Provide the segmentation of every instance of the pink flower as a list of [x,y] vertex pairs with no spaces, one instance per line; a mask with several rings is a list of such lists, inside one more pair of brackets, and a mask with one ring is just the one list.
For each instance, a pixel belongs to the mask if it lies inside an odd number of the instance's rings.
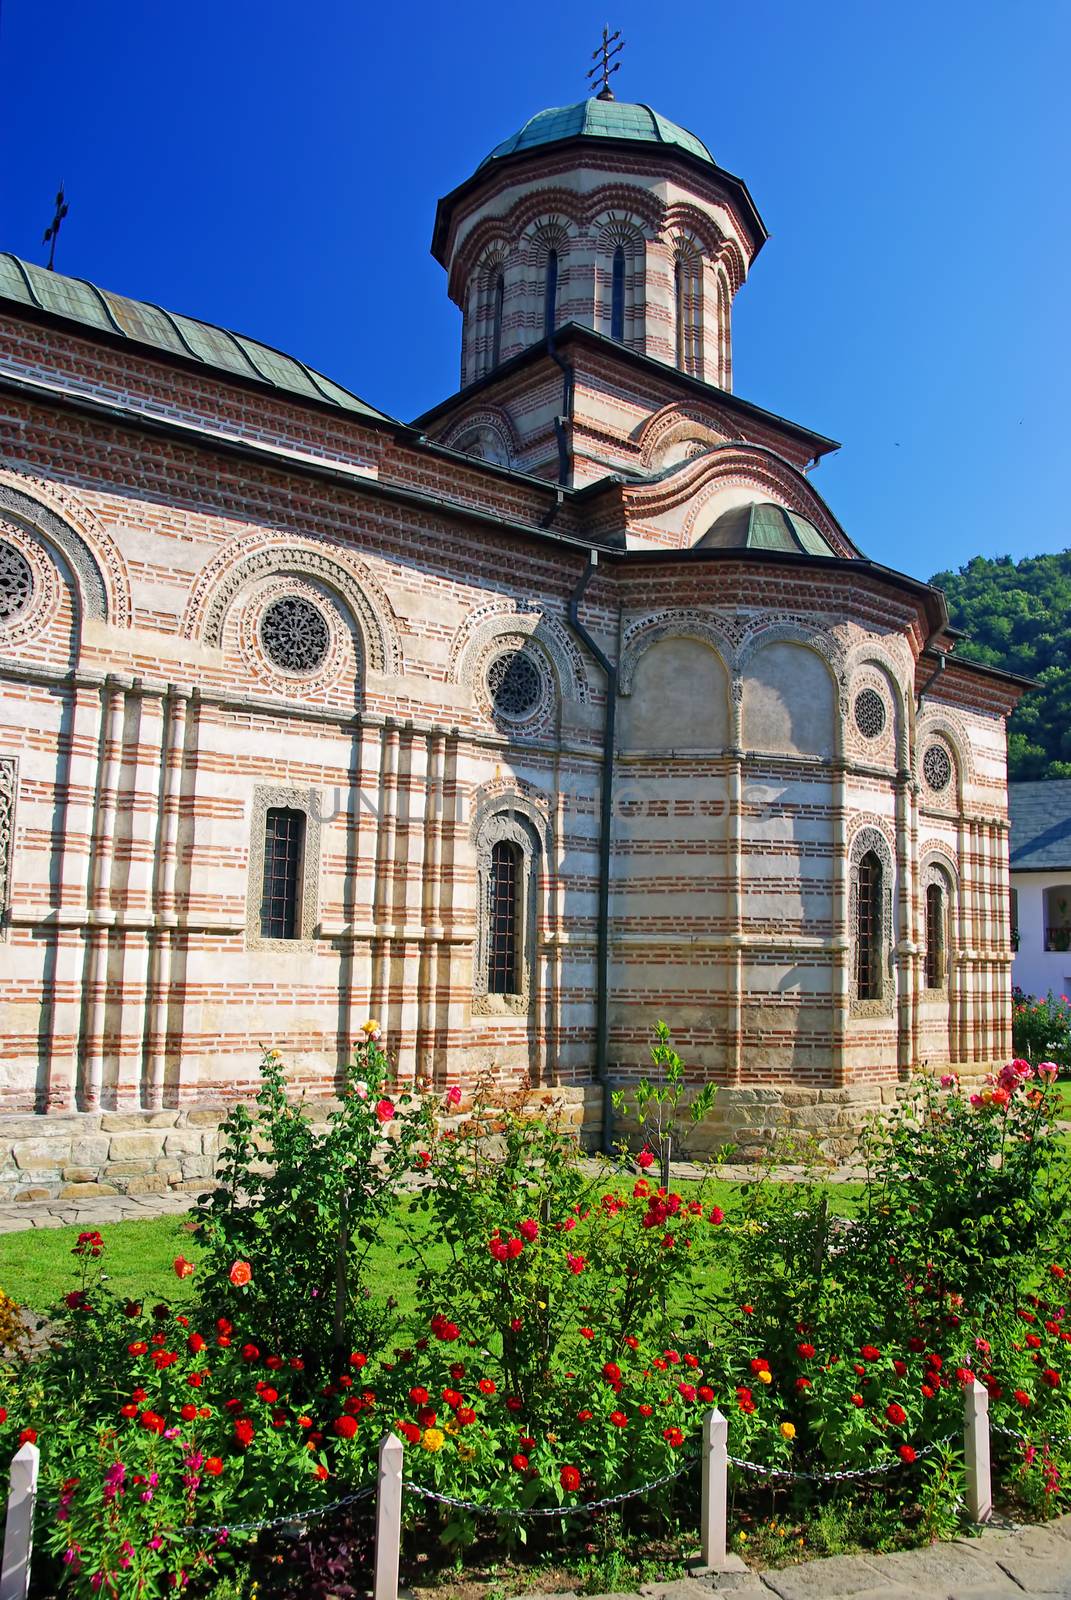
[[385,1124],[393,1119],[395,1115],[395,1109],[392,1102],[388,1099],[384,1098],[377,1102],[375,1109],[377,1117],[381,1124]]
[[1039,1063],[1037,1070],[1039,1076],[1048,1082],[1054,1082],[1058,1075],[1059,1070],[1058,1065],[1050,1061]]
[[583,1271],[586,1264],[586,1259],[581,1255],[575,1255],[568,1252],[566,1258],[569,1269],[574,1275],[578,1275]]
[[520,1224],[518,1231],[521,1236],[526,1242],[531,1243],[535,1241],[538,1236],[539,1230],[539,1225],[534,1219],[527,1219]]
[[359,1099],[363,1101],[367,1100],[369,1092],[367,1083],[363,1081],[359,1081],[354,1084],[354,1091]]
[[948,1073],[941,1076],[940,1081],[940,1088],[947,1090],[955,1089],[958,1080],[955,1074]]
[[462,1091],[460,1087],[455,1085],[448,1089],[445,1097],[447,1104],[455,1107],[460,1104],[462,1097]]

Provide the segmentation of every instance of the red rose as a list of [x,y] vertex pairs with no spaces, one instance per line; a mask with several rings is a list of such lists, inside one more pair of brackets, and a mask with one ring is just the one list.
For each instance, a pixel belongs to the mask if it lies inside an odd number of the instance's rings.
[[223,1470],[223,1462],[221,1458],[215,1456],[211,1456],[206,1459],[203,1464],[203,1471],[207,1474],[213,1476],[219,1476]]
[[575,1466],[567,1465],[560,1469],[559,1480],[562,1487],[566,1492],[574,1492],[579,1489],[581,1481],[581,1474]]
[[902,1426],[906,1419],[906,1413],[902,1406],[895,1402],[892,1402],[886,1407],[885,1414],[888,1420],[896,1426]]
[[527,1219],[519,1225],[518,1232],[526,1242],[531,1243],[535,1241],[538,1236],[539,1228],[538,1222],[532,1219]]
[[527,1471],[529,1464],[529,1460],[527,1456],[518,1452],[512,1458],[511,1464],[514,1469],[520,1472]]
[[643,1170],[649,1169],[653,1164],[655,1159],[653,1154],[650,1150],[645,1148],[638,1153],[636,1157],[636,1164]]
[[708,1220],[711,1225],[719,1226],[724,1222],[725,1214],[721,1207],[714,1205],[708,1215]]
[[676,1448],[682,1445],[684,1441],[684,1436],[680,1428],[674,1426],[666,1428],[663,1432],[664,1439],[669,1443],[671,1447]]
[[524,1240],[518,1237],[511,1237],[506,1246],[506,1254],[509,1259],[516,1259],[522,1252],[524,1248]]
[[252,1441],[255,1436],[255,1429],[252,1421],[247,1418],[238,1418],[234,1423],[234,1433],[236,1441],[242,1448],[247,1447]]
[[378,1101],[375,1108],[376,1115],[380,1123],[384,1124],[392,1120],[395,1115],[395,1109],[392,1102],[385,1098]]
[[914,1448],[909,1445],[905,1444],[898,1447],[898,1453],[902,1461],[907,1464],[911,1464],[915,1462],[917,1458],[917,1453]]
[[193,1274],[195,1270],[194,1264],[180,1255],[174,1259],[173,1265],[176,1276],[181,1279]]
[[334,1420],[333,1430],[341,1439],[352,1439],[358,1431],[358,1422],[353,1416],[344,1415]]

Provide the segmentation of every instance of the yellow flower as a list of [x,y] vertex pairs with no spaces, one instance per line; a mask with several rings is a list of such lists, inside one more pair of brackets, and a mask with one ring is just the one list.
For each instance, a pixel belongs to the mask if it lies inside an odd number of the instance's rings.
[[772,1375],[769,1370],[763,1369],[757,1375],[760,1382],[768,1386],[772,1381]]
[[460,1460],[466,1463],[470,1463],[476,1459],[476,1451],[472,1446],[464,1443],[459,1443],[457,1449]]
[[367,1035],[380,1032],[380,1025],[377,1019],[369,1019],[363,1024],[362,1031]]
[[780,1432],[783,1438],[789,1441],[794,1440],[796,1433],[795,1426],[790,1422],[783,1422],[780,1426]]
[[444,1423],[444,1428],[446,1433],[451,1436],[455,1436],[459,1430],[459,1426],[456,1420],[452,1418]]
[[432,1427],[425,1430],[422,1436],[421,1443],[423,1449],[432,1453],[440,1451],[445,1443],[445,1435],[440,1429]]

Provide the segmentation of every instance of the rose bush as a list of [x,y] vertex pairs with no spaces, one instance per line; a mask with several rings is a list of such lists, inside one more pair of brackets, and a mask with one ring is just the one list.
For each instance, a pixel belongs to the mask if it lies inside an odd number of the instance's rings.
[[[732,1454],[766,1466],[807,1472],[888,1467],[916,1491],[930,1529],[955,1527],[963,1384],[979,1379],[989,1391],[998,1475],[1025,1503],[1042,1512],[1068,1500],[1071,1460],[1066,1151],[1056,1134],[1053,1073],[1015,1062],[974,1093],[922,1081],[868,1141],[872,1169],[853,1217],[832,1215],[827,1188],[815,1182],[743,1182],[717,1197],[703,1184],[660,1187],[641,1156],[629,1164],[585,1161],[549,1106],[451,1090],[413,1106],[386,1096],[386,1059],[371,1036],[347,1078],[338,1118],[317,1134],[287,1102],[281,1068],[269,1055],[257,1113],[233,1120],[221,1164],[225,1190],[201,1210],[201,1227],[173,1270],[195,1293],[184,1309],[117,1300],[107,1288],[105,1239],[85,1232],[74,1247],[79,1278],[55,1314],[52,1344],[32,1360],[12,1349],[0,1370],[0,1451],[33,1434],[42,1450],[44,1529],[37,1543],[56,1557],[56,1585],[75,1594],[155,1594],[214,1585],[242,1547],[242,1524],[328,1505],[374,1480],[378,1443],[391,1428],[405,1440],[408,1479],[509,1516],[536,1505],[577,1504],[660,1480],[689,1466],[705,1412],[716,1404],[730,1419]],[[387,1214],[405,1229],[417,1310],[405,1319],[368,1282],[363,1260]],[[465,1511],[448,1514],[440,1535],[462,1544],[475,1530]]]

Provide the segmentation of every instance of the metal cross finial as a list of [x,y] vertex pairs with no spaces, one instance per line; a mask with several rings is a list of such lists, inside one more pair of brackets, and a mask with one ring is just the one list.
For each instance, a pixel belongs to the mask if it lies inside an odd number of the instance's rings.
[[607,24],[603,29],[601,45],[593,53],[592,59],[597,64],[588,70],[587,76],[594,88],[595,81],[601,79],[601,85],[598,89],[597,99],[613,100],[614,96],[609,82],[611,74],[619,70],[620,61],[610,65],[611,60],[623,50],[625,41],[621,37],[620,30],[610,33]]
[[50,249],[47,270],[54,271],[54,260],[58,235],[62,223],[70,208],[65,201],[62,181],[56,197],[56,211],[52,221],[45,231],[42,243],[50,243]]

